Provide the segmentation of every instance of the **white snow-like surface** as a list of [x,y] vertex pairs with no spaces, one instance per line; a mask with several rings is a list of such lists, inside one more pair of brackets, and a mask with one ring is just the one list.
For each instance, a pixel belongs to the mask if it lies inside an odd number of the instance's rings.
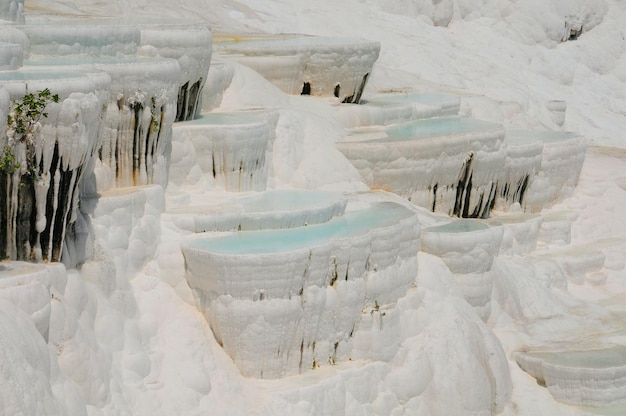
[[[362,99],[366,100],[382,93],[449,92],[461,96],[460,115],[504,124],[506,129],[574,131],[590,143],[576,189],[554,207],[543,211],[536,253],[574,245],[606,256],[601,270],[589,274],[604,276],[604,283],[568,282],[558,257],[504,256],[495,257],[490,319],[484,324],[461,295],[449,268],[436,257],[420,252],[417,287],[409,289],[393,311],[366,313],[352,352],[366,358],[331,365],[324,363],[306,374],[275,380],[245,379],[215,340],[207,323],[193,304],[193,297],[183,277],[184,263],[178,244],[182,232],[164,221],[154,260],[136,269],[116,270],[126,263],[123,238],[113,242],[123,260],[116,260],[96,243],[94,258],[79,271],[66,271],[67,285],[52,299],[48,345],[29,316],[2,299],[0,406],[5,414],[94,415],[125,414],[339,415],[466,414],[543,415],[624,414],[623,407],[593,409],[562,405],[512,360],[513,353],[529,346],[557,351],[598,349],[609,343],[624,345],[624,271],[626,223],[625,136],[626,81],[625,4],[616,0],[493,0],[392,1],[388,0],[303,1],[255,0],[204,0],[108,2],[97,0],[34,0],[25,2],[26,20],[49,14],[69,16],[137,16],[210,21],[214,33],[285,33],[364,38],[382,45]],[[268,187],[322,188],[353,192],[367,190],[358,173],[333,146],[344,136],[343,126],[371,120],[371,124],[390,121],[378,113],[345,123],[331,115],[337,100],[284,96],[257,75],[234,63],[216,70],[208,107],[226,111],[257,107],[281,107]],[[25,45],[22,33],[4,24],[0,29],[0,41]],[[5,121],[10,95],[0,88],[0,129]],[[213,199],[212,191],[200,195],[180,189],[181,200]],[[420,213],[419,220],[429,225],[439,220]],[[564,42],[573,32],[579,38]],[[0,5],[22,4],[0,0]]]

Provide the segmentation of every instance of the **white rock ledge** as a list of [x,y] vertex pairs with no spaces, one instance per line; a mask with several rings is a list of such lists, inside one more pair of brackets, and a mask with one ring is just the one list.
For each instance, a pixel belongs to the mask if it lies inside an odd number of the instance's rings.
[[175,185],[197,185],[209,189],[217,187],[229,192],[264,191],[267,185],[268,171],[272,159],[271,152],[276,134],[276,126],[279,114],[277,110],[249,110],[229,113],[214,113],[206,114],[195,120],[179,123],[174,126],[174,138],[172,149],[169,181]]
[[253,37],[232,39],[220,38],[214,44],[214,50],[222,56],[247,66],[258,72],[269,81],[288,94],[297,94],[336,97],[342,102],[351,103],[358,103],[380,50],[380,43],[355,38],[275,36],[273,37]]
[[436,109],[436,116],[442,117],[447,116],[457,116],[460,110],[460,97],[452,94],[438,93],[404,93],[402,94],[386,94],[373,97],[364,102],[369,103],[408,103],[416,105],[430,107]]
[[55,22],[23,25],[17,27],[28,36],[30,46],[27,57],[31,60],[46,59],[52,56],[79,57],[100,57],[104,56],[117,57],[128,57],[136,55],[141,40],[139,27],[130,25],[102,24],[78,20],[60,20]]
[[515,354],[515,360],[522,369],[537,379],[539,383],[544,385],[556,400],[570,405],[600,407],[606,407],[626,404],[626,346],[614,346],[609,348],[581,351],[527,352],[519,352]]
[[544,218],[538,214],[516,213],[506,213],[493,216],[485,222],[491,226],[501,226],[503,231],[503,236],[499,251],[499,255],[521,255],[528,254],[536,250],[539,232]]
[[393,192],[409,199],[416,205],[453,216],[468,217],[487,217],[496,197],[497,181],[505,162],[504,130],[500,125],[476,120],[453,118],[434,118],[393,126],[383,129],[363,129],[349,136],[342,142],[336,144],[337,148],[352,162],[368,185],[375,190],[381,189]]
[[532,131],[507,131],[507,137],[518,142],[523,140],[534,141],[538,139],[544,143],[540,169],[535,177],[529,185],[522,205],[525,210],[531,212],[538,212],[548,207],[570,195],[577,184],[585,157],[587,145],[587,140],[582,136],[568,132]]
[[22,65],[23,61],[23,49],[22,45],[13,43],[6,43],[0,41],[0,71],[13,70],[19,69]]
[[179,88],[178,93],[176,121],[191,120],[199,113],[202,91],[207,80],[212,52],[212,35],[208,24],[171,23],[169,24],[140,24],[141,32],[141,45],[139,51],[140,55],[175,59],[179,62],[180,68]]
[[417,273],[417,252],[419,248],[419,228],[416,214],[403,206],[384,201],[358,211],[349,212],[324,224],[285,230],[237,232],[226,236],[186,240],[182,245],[189,284],[216,337],[244,376],[264,378],[277,378],[310,370],[317,363],[332,363],[349,359],[354,332],[358,330],[361,316],[383,306],[392,307],[415,281]]
[[1,262],[0,267],[0,298],[7,300],[31,317],[34,325],[46,341],[48,340],[48,333],[50,325],[51,301],[54,297],[54,293],[63,293],[67,280],[65,267],[61,263],[39,264],[20,262]]
[[274,190],[251,195],[247,195],[219,205],[195,205],[168,209],[163,218],[172,221],[178,228],[196,233],[211,231],[238,231],[293,228],[316,224],[324,223],[337,216],[343,215],[347,202],[345,198],[337,194],[326,192],[302,190]]
[[[2,181],[1,192],[8,201],[12,201],[2,213],[3,230],[1,240],[0,257],[15,260],[39,260],[59,261],[63,258],[65,239],[76,220],[78,213],[79,187],[92,162],[100,143],[101,122],[106,106],[98,92],[100,87],[110,82],[106,75],[90,74],[73,71],[37,71],[24,68],[17,71],[0,71],[0,87],[7,91],[11,100],[20,100],[28,93],[34,93],[49,88],[52,94],[59,94],[58,103],[50,102],[45,109],[48,116],[40,120],[41,129],[33,134],[32,142],[16,138],[11,148],[15,159],[20,165],[12,174],[2,174],[7,179]],[[0,122],[0,145],[3,149],[8,144],[7,119],[5,115]],[[29,179],[33,172],[28,171],[28,165],[33,169],[37,180]]]
[[457,284],[466,301],[474,307],[481,318],[485,321],[489,318],[491,311],[491,296],[494,276],[491,272],[493,261],[499,252],[503,234],[503,227],[499,226],[491,227],[485,223],[477,220],[458,220],[447,224],[424,228],[422,233],[421,244],[421,250],[441,258],[453,274]]

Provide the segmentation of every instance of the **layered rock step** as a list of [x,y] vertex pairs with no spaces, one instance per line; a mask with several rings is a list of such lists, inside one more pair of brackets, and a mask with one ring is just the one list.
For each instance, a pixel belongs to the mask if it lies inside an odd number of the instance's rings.
[[609,347],[585,350],[519,352],[515,354],[515,360],[522,369],[537,379],[538,383],[544,385],[556,400],[571,405],[579,406],[606,407],[626,404],[626,347],[619,345]]
[[205,189],[220,189],[231,192],[264,191],[267,186],[268,174],[271,170],[272,151],[279,114],[277,110],[250,110],[228,113],[211,113],[205,114],[194,120],[182,123],[177,123],[174,128],[169,183],[178,186],[198,186]]
[[171,146],[172,126],[176,115],[178,86],[180,71],[179,63],[174,59],[129,57],[123,58],[56,59],[32,61],[27,63],[27,67],[46,68],[59,71],[77,67],[84,70],[104,72],[110,76],[110,100],[106,105],[106,122],[99,151],[100,163],[96,170],[97,190],[102,191],[116,187],[152,184],[167,185],[167,166],[166,153]]
[[[71,233],[78,215],[79,187],[83,178],[88,171],[99,148],[110,79],[106,74],[71,72],[22,70],[0,72],[0,88],[6,91],[5,100],[0,100],[0,110],[5,114],[0,119],[0,131],[7,132],[2,141],[3,155],[2,181],[0,181],[0,193],[5,196],[1,216],[0,257],[16,260],[39,260],[60,261],[63,255],[66,234]],[[15,126],[9,126],[7,116],[16,104],[28,94],[37,94],[49,88],[51,93],[46,106],[37,117],[41,127],[20,133]],[[52,100],[52,95],[58,95],[58,103]]]
[[98,190],[105,190],[115,186],[127,186],[157,183],[165,186],[167,182],[167,159],[171,138],[172,121],[193,119],[199,111],[203,86],[206,81],[212,54],[212,37],[209,25],[202,23],[155,23],[117,22],[112,20],[80,21],[57,21],[19,27],[28,36],[30,45],[28,64],[40,66],[64,65],[100,70],[108,73],[112,79],[112,100],[109,106],[107,126],[101,154],[104,169],[98,177]]
[[22,45],[13,43],[1,42],[0,40],[0,71],[13,70],[19,69],[22,65],[23,61],[23,49]]
[[12,261],[0,263],[0,298],[12,303],[29,317],[40,334],[47,342],[51,324],[50,320],[52,305],[55,295],[64,292],[67,281],[67,272],[64,266],[58,263],[50,264],[36,264],[17,261]]
[[484,221],[485,223],[493,227],[501,227],[503,234],[499,250],[499,255],[524,255],[532,253],[536,250],[541,228],[545,218],[538,214],[520,213],[499,213]]
[[353,337],[358,330],[361,316],[383,306],[392,307],[414,282],[417,274],[417,252],[419,248],[419,228],[416,214],[404,206],[389,202],[378,202],[346,213],[323,224],[280,230],[245,231],[224,235],[191,239],[182,243],[182,251],[185,258],[187,280],[194,293],[199,308],[205,315],[216,337],[244,376],[263,378],[275,378],[304,372],[322,363],[331,363],[349,360]]
[[359,103],[368,78],[374,64],[378,57],[380,49],[380,43],[356,38],[286,36],[253,36],[233,38],[223,37],[215,37],[214,50],[221,56],[250,67],[280,89],[289,94],[296,94],[335,97],[342,103]]
[[172,222],[180,229],[196,233],[212,231],[238,231],[259,230],[293,228],[324,223],[335,217],[343,215],[347,202],[345,198],[334,193],[302,190],[274,190],[250,195],[246,194],[239,198],[230,198],[225,201],[220,200],[212,205],[190,205],[168,209],[163,219]]
[[477,220],[457,220],[447,224],[428,227],[423,229],[421,241],[421,250],[441,258],[453,274],[456,282],[466,301],[475,308],[479,316],[485,321],[489,318],[491,311],[491,297],[494,278],[492,271],[493,260],[498,254],[502,243],[503,230],[501,226],[491,227],[485,223]]
[[334,107],[337,113],[337,120],[346,128],[354,128],[372,126],[383,126],[387,125],[405,123],[413,120],[457,115],[460,107],[460,99],[454,95],[429,93],[430,94],[387,94],[368,99],[362,99],[359,106],[338,106]]
[[498,184],[498,177],[505,164],[506,150],[504,143],[504,129],[497,124],[468,119],[445,117],[412,122],[378,129],[365,129],[354,132],[336,145],[357,169],[366,183],[373,189],[381,189],[393,192],[408,199],[416,205],[452,216],[469,217],[487,217],[495,202]]
[[543,145],[541,156],[541,165],[536,175],[528,185],[522,206],[526,211],[537,212],[570,195],[578,182],[586,154],[587,142],[584,137],[574,133],[566,132],[534,131],[507,131],[507,136],[518,143],[523,142],[541,141]]

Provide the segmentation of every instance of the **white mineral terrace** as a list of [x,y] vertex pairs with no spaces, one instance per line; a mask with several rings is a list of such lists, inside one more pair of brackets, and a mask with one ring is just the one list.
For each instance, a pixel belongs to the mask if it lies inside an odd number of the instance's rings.
[[104,57],[85,59],[52,59],[27,62],[29,67],[46,68],[59,71],[77,67],[88,71],[98,70],[106,73],[111,77],[110,94],[110,101],[107,106],[106,123],[102,138],[101,150],[99,154],[102,162],[96,169],[97,181],[97,189],[101,191],[117,186],[145,185],[155,183],[165,186],[167,182],[167,167],[166,154],[171,142],[173,121],[176,115],[180,68],[177,60],[162,58],[126,58]]
[[626,404],[626,347],[619,345],[598,349],[543,352],[536,351],[515,353],[515,359],[521,368],[536,378],[538,382],[545,385],[550,393],[559,401],[572,405],[578,405],[598,407],[607,407]]
[[531,253],[536,249],[540,230],[545,218],[538,214],[515,213],[508,213],[494,215],[489,219],[484,221],[491,226],[501,226],[503,233],[502,241],[499,250],[499,255],[523,255]]
[[336,97],[342,102],[351,103],[359,102],[373,66],[378,57],[380,49],[380,43],[355,38],[288,36],[276,36],[272,37],[249,37],[233,39],[221,38],[215,40],[214,49],[220,55],[250,67],[288,94],[297,94]]
[[51,307],[51,293],[64,291],[67,279],[65,267],[60,263],[46,264],[36,264],[16,261],[14,262],[0,264],[0,298],[11,302],[18,308],[31,317],[36,328],[47,342],[49,334]]
[[141,39],[140,29],[136,26],[116,25],[105,25],[81,21],[64,20],[51,23],[28,24],[17,27],[27,35],[29,41],[28,56],[29,60],[47,59],[51,56],[61,57],[66,56],[98,57],[103,56],[120,57],[130,57],[136,55]]
[[0,71],[11,70],[16,70],[22,66],[23,58],[23,46],[19,44],[0,42]]
[[176,121],[191,120],[199,113],[201,94],[207,79],[212,52],[212,38],[210,27],[206,24],[171,24],[147,24],[141,25],[141,45],[139,53],[144,56],[157,56],[175,59],[179,62],[180,70],[177,114]]
[[504,167],[498,178],[498,194],[495,205],[497,209],[506,210],[513,204],[519,204],[524,206],[524,198],[530,186],[541,169],[542,158],[544,145],[542,140],[538,138],[533,138],[521,137],[507,133],[505,137],[506,150],[506,158]]
[[[59,261],[63,254],[63,246],[67,230],[76,220],[79,201],[79,187],[82,177],[87,174],[92,160],[100,144],[101,123],[105,104],[96,92],[100,86],[110,81],[105,74],[87,74],[74,71],[57,72],[20,69],[16,71],[0,71],[0,88],[4,88],[12,100],[20,100],[26,93],[39,91],[49,87],[53,88],[52,94],[59,94],[59,103],[50,102],[46,108],[48,116],[40,121],[41,127],[29,141],[14,137],[13,154],[20,165],[9,177],[9,181],[5,183],[6,207],[2,212],[4,228],[2,246],[2,256],[14,259]],[[0,128],[6,128],[7,117],[3,117]],[[25,178],[36,173],[37,180],[31,181]],[[2,140],[3,147],[8,145],[7,137]]]
[[0,20],[5,20],[18,23],[24,23],[24,0],[0,0]]
[[468,303],[474,307],[481,318],[486,321],[489,317],[491,310],[491,296],[494,276],[491,270],[494,258],[498,255],[503,235],[502,226],[490,226],[483,222],[476,220],[458,220],[442,225],[429,227],[422,229],[421,250],[441,258],[453,274],[459,288]]
[[225,236],[186,240],[182,245],[188,280],[200,309],[205,314],[217,339],[231,357],[244,376],[275,378],[310,370],[317,363],[344,361],[350,358],[353,337],[358,330],[361,317],[383,306],[391,308],[415,281],[419,243],[419,229],[415,213],[401,205],[381,201],[364,209],[348,212],[325,223],[292,229],[239,232]]
[[224,92],[231,84],[234,74],[234,69],[233,64],[229,62],[219,61],[212,59],[207,81],[202,91],[201,98],[201,113],[207,113],[219,106],[222,100]]
[[265,191],[267,184],[268,171],[272,160],[271,151],[276,133],[276,124],[278,120],[278,112],[271,110],[250,110],[231,113],[213,113],[205,114],[194,120],[175,124],[170,169],[170,183],[177,185],[193,185],[208,189],[216,188],[232,192],[255,191]]
[[507,131],[507,136],[517,142],[525,140],[531,141],[540,140],[544,143],[542,154],[541,166],[536,176],[529,185],[525,195],[525,200],[523,204],[524,209],[531,212],[538,212],[571,194],[578,181],[584,160],[588,141],[583,137],[577,134],[566,132],[532,131],[516,131]]
[[168,209],[163,219],[171,221],[181,229],[195,232],[276,229],[301,227],[309,225],[324,223],[336,216],[343,215],[347,202],[345,198],[335,193],[301,190],[274,190],[261,193],[243,196],[213,205],[193,205]]
[[337,143],[337,148],[352,162],[371,189],[381,189],[391,191],[411,200],[414,204],[439,212],[462,217],[484,217],[488,215],[496,195],[497,179],[504,166],[507,148],[503,146],[504,130],[500,125],[476,120],[455,118],[437,118],[407,123],[376,130],[360,130],[347,137],[345,141]]
[[401,94],[389,93],[391,94],[378,95],[363,101],[366,103],[386,103],[390,102],[395,103],[408,103],[437,108],[437,116],[455,116],[459,113],[461,102],[460,97],[452,94],[436,93],[431,93],[411,94],[407,93]]
[[378,125],[388,125],[408,122],[412,120],[444,116],[441,107],[434,105],[426,105],[418,103],[402,101],[386,101],[382,100],[378,101],[369,101],[361,100],[360,105],[356,106],[352,105],[336,106],[337,118],[343,127],[350,129],[362,127]]

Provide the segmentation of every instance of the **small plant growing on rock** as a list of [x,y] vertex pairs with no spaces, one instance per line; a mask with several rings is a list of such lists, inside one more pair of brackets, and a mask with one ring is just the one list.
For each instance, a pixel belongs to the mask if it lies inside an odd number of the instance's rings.
[[0,170],[6,173],[13,173],[22,166],[17,160],[13,148],[17,142],[22,143],[26,146],[26,151],[27,173],[36,177],[34,135],[41,127],[40,119],[48,117],[48,113],[44,111],[49,102],[59,103],[59,98],[58,94],[52,94],[50,90],[47,88],[36,93],[28,93],[20,100],[13,101],[11,110],[7,117],[7,132],[8,144],[1,155]]

